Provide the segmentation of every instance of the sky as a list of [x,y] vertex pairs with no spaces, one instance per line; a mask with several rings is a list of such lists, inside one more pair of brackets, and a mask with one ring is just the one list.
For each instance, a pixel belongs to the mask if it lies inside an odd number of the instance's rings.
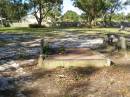
[[[63,14],[69,10],[71,10],[77,12],[79,14],[81,14],[83,12],[77,8],[73,6],[73,4],[71,0],[63,0],[63,10],[62,14]],[[119,12],[119,13],[123,12],[127,15],[129,12],[130,14],[130,6],[127,6],[127,7]],[[122,0],[122,2],[125,2],[127,0]]]
[[63,0],[63,14],[69,10],[71,10],[77,12],[79,14],[81,14],[83,12],[77,8],[73,6],[73,4],[71,0]]

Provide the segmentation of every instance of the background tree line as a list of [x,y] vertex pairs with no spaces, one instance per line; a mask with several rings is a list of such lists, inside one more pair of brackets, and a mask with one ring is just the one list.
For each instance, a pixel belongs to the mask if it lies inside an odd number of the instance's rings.
[[0,0],[0,17],[5,18],[8,20],[13,20],[20,21],[22,17],[26,16],[27,14],[31,14],[35,16],[36,19],[39,26],[43,25],[42,24],[43,19],[47,17],[47,16],[51,16],[50,17],[55,19],[56,21],[57,17],[61,14],[61,6],[63,2],[62,0]]
[[63,16],[61,13],[62,13],[62,8],[63,0],[0,0],[0,17],[6,18],[8,20],[15,20],[20,21],[23,16],[25,16],[30,13],[30,14],[34,15],[37,21],[37,23],[40,27],[42,25],[42,21],[48,16],[52,18],[53,18],[54,21],[52,22],[56,22],[59,19],[61,19],[61,21],[67,21],[72,22],[81,21],[81,20],[86,22],[86,25],[91,26],[89,27],[96,25],[96,22],[100,20],[103,21],[104,25],[109,22],[111,25],[112,20],[115,19],[115,21],[119,19],[120,20],[128,19],[129,20],[130,15],[124,16],[124,14],[123,13],[119,14],[116,14],[117,11],[119,11],[125,7],[125,6],[130,4],[130,0],[125,1],[127,2],[122,2],[122,0],[72,0],[74,6],[79,8],[83,13],[80,15],[79,16],[76,12],[70,11],[66,12]]

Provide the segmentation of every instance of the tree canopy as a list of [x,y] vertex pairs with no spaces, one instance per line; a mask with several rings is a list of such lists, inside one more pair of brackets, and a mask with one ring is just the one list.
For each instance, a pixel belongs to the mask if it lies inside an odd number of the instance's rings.
[[86,16],[87,21],[88,21],[90,26],[93,24],[91,23],[95,23],[95,19],[99,17],[104,16],[104,18],[109,17],[110,22],[111,21],[112,15],[114,12],[120,10],[122,8],[122,4],[121,0],[71,0],[74,2],[74,6],[75,6],[82,10],[86,15],[83,16]]
[[62,0],[29,0],[30,10],[31,8],[32,14],[34,14],[35,17],[37,21],[39,26],[43,25],[42,24],[42,20],[48,15],[48,13],[56,8],[59,10],[61,9],[61,6],[63,2]]
[[74,1],[74,5],[80,9],[86,14],[87,14],[88,18],[87,16],[87,19],[89,23],[90,26],[93,20],[94,21],[96,17],[98,17],[100,14],[104,6],[104,0],[72,0]]
[[[0,0],[0,16],[9,20],[20,20],[24,15],[25,17],[28,13],[32,13],[35,17],[38,23],[39,26],[40,24],[40,27],[43,20],[47,15],[51,15],[53,18],[57,15],[59,15],[59,12],[57,11],[61,11],[61,6],[63,1],[61,0],[24,0],[24,3],[23,0]],[[57,14],[54,13],[56,12]]]
[[23,0],[0,0],[0,16],[9,20],[20,20],[21,18],[22,17],[26,15],[27,15],[28,11],[28,4],[23,2],[21,1]]
[[76,12],[70,10],[66,12],[63,16],[63,21],[68,22],[78,22],[80,17]]
[[[25,16],[29,13],[34,15],[37,21],[37,23],[40,27],[41,26],[43,21],[47,16],[51,17],[52,20],[53,18],[53,22],[55,22],[59,20],[60,17],[61,19],[61,12],[63,1],[64,0],[0,0],[0,17],[7,18],[5,19],[12,20],[17,20],[17,21],[21,20],[21,18]],[[83,12],[81,16],[86,22],[86,24],[88,24],[91,26],[96,24],[96,20],[99,18],[103,18],[101,19],[105,22],[104,23],[108,22],[111,23],[113,18],[117,17],[115,14],[115,13],[125,7],[124,6],[124,5],[128,5],[130,4],[130,0],[125,0],[127,1],[123,3],[122,0],[72,0],[75,7],[78,7]],[[69,10],[64,14],[62,18],[64,22],[65,21],[70,22],[74,22],[79,21],[80,18],[78,14],[75,12]],[[120,17],[122,17],[121,14]]]

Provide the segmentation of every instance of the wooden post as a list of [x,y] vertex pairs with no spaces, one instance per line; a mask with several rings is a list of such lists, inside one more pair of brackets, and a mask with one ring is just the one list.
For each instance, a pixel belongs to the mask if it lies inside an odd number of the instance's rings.
[[44,55],[43,49],[44,47],[44,39],[41,39],[41,44],[40,42],[41,50],[40,54],[43,55]]
[[124,37],[120,37],[121,47],[122,50],[125,51],[126,51],[127,48],[126,43],[126,39]]
[[38,68],[43,68],[44,55],[43,51],[44,45],[44,39],[41,39],[40,46],[41,46],[40,49],[41,47],[40,51],[40,55],[38,59]]
[[1,19],[1,27],[4,27],[2,17]]
[[127,53],[127,48],[126,41],[125,37],[120,37],[121,47],[122,50],[125,57],[126,58],[128,58]]

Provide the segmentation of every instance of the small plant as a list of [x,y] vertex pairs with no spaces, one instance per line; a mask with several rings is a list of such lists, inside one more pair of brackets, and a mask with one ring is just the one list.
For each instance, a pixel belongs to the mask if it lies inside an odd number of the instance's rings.
[[20,54],[18,57],[21,59],[26,59],[28,57],[24,54]]
[[59,53],[62,54],[65,52],[65,47],[63,46],[59,48]]
[[43,50],[43,54],[46,55],[48,55],[52,52],[51,49],[48,44],[44,46],[42,50]]
[[78,75],[76,75],[75,78],[76,81],[80,80],[82,78]]

